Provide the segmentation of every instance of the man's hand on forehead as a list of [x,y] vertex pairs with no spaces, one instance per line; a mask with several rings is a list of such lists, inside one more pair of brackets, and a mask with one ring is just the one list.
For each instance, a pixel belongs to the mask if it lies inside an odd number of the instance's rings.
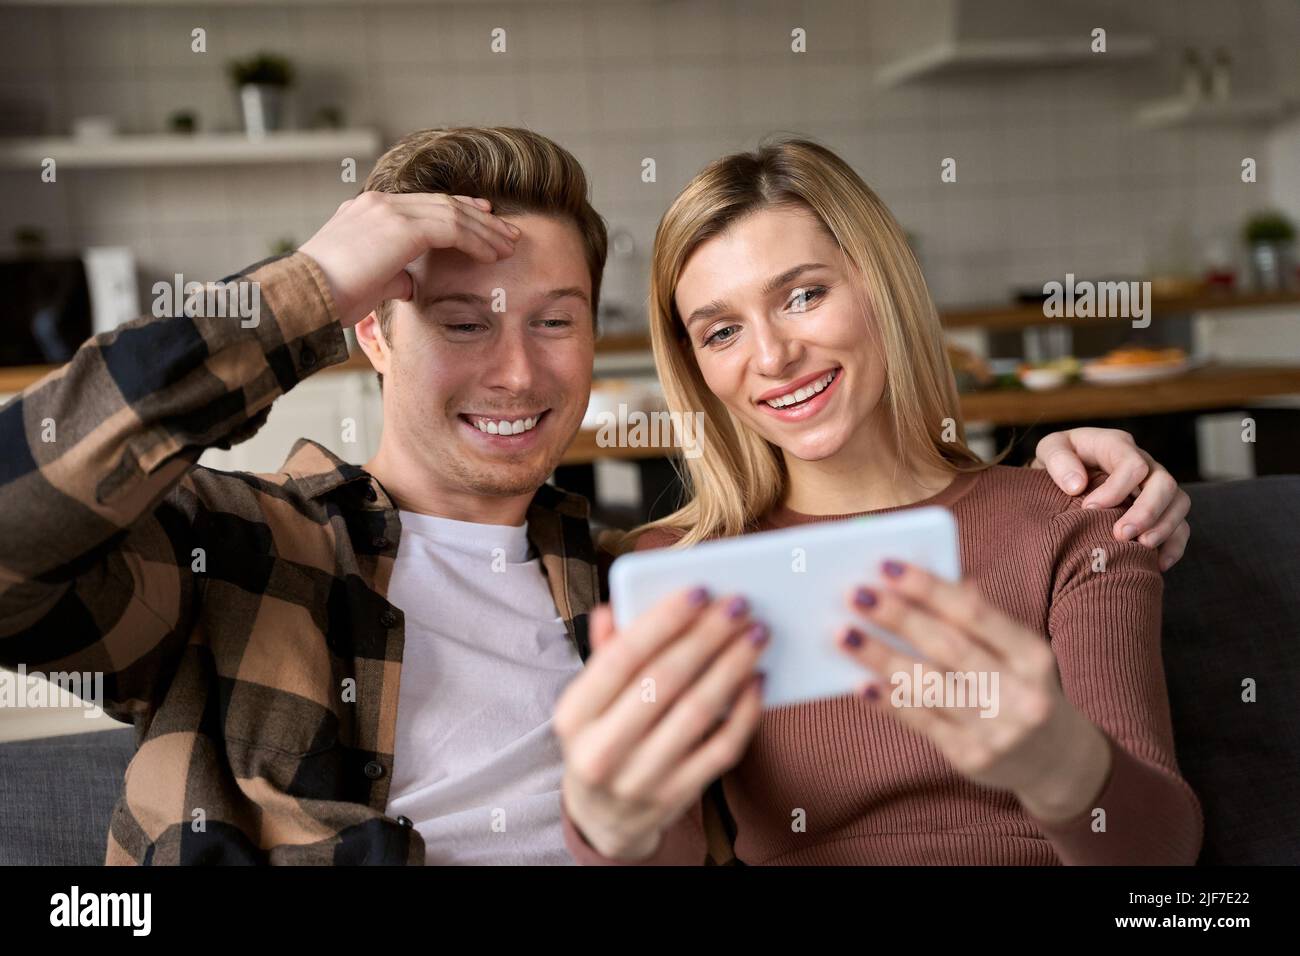
[[325,275],[345,329],[351,327],[386,299],[408,300],[414,295],[416,270],[422,261],[439,250],[455,249],[480,263],[495,263],[513,254],[520,229],[490,212],[491,203],[481,198],[430,193],[389,194],[369,191],[340,205],[333,217],[298,250],[314,259]]

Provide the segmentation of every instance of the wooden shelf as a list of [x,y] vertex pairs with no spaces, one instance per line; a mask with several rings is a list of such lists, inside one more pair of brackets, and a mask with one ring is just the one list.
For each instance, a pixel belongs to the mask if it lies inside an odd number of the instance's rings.
[[[0,367],[0,395],[20,392],[58,367],[57,365],[33,365],[23,366]],[[320,374],[332,374],[343,372],[373,371],[373,368],[364,353],[357,349],[343,362],[323,370]]]
[[69,137],[0,139],[0,168],[39,168],[45,158],[54,158],[60,167],[68,169],[255,164],[319,161],[339,162],[343,157],[372,158],[379,153],[380,141],[378,131],[370,129],[284,131],[253,139],[242,132],[137,135],[124,134],[98,139]]
[[[1033,425],[1096,418],[1123,418],[1173,412],[1208,411],[1241,407],[1256,399],[1300,393],[1300,366],[1269,366],[1213,365],[1195,369],[1179,377],[1159,382],[1121,386],[1101,386],[1079,384],[1052,391],[1002,390],[961,394],[962,419],[968,423],[982,422],[1003,425]],[[580,431],[564,457],[563,464],[586,464],[599,460],[631,460],[672,456],[676,449],[598,447],[595,430]]]
[[597,339],[595,343],[595,352],[605,354],[611,354],[649,351],[651,347],[648,333],[643,334],[631,334],[604,336]]
[[596,440],[598,432],[594,429],[583,429],[578,432],[562,459],[561,464],[568,465],[593,463],[598,460],[618,460],[623,461],[667,457],[672,457],[678,453],[678,449],[674,447],[600,447]]
[[[1081,319],[1044,319],[1040,305],[996,306],[942,311],[940,318],[945,328],[982,328],[996,331],[1055,324],[1101,324],[1121,321],[1114,318]],[[1300,292],[1243,294],[1203,293],[1191,296],[1155,298],[1152,304],[1152,315],[1176,315],[1212,311],[1242,310],[1295,305],[1300,308]],[[0,395],[19,391],[46,374],[55,366],[28,366],[0,367]],[[598,354],[650,353],[649,336],[622,335],[598,339],[595,347]],[[325,372],[370,370],[369,360],[358,349],[347,361]]]
[[[1044,318],[1041,304],[1030,304],[943,310],[939,316],[944,328],[983,328],[991,330],[1001,330],[1060,324],[1066,325],[1111,324],[1127,321],[1113,317],[1087,318]],[[1264,308],[1291,305],[1300,306],[1300,292],[1277,292],[1240,294],[1216,292],[1204,292],[1183,296],[1152,296],[1151,315],[1183,315],[1201,312]]]
[[[1167,413],[1239,408],[1257,399],[1287,395],[1300,395],[1300,366],[1272,365],[1208,365],[1165,381],[1121,386],[1100,386],[1081,383],[1053,391],[997,390],[961,394],[963,421],[1013,425],[1044,424],[1095,418],[1121,418]],[[672,456],[674,448],[602,448],[596,444],[596,429],[580,431],[563,458],[563,464],[584,464],[599,460],[631,460]],[[0,393],[18,392],[50,371],[50,366],[0,368]],[[369,361],[359,352],[323,373],[370,370]]]
[[374,372],[373,367],[365,353],[357,346],[344,362],[323,370],[321,374],[326,374],[342,372]]
[[[995,331],[1062,324],[1066,325],[1111,324],[1123,321],[1114,317],[1049,319],[1043,316],[1041,305],[1029,304],[952,308],[941,310],[939,319],[945,328],[982,328]],[[1241,293],[1205,292],[1182,296],[1152,296],[1151,315],[1185,315],[1210,311],[1225,311],[1294,306],[1300,307],[1300,292]],[[596,341],[596,352],[633,352],[650,350],[649,335],[624,335]]]
[[1207,365],[1174,378],[1156,382],[1118,386],[1103,386],[1081,383],[1050,391],[994,390],[961,394],[963,419],[967,422],[988,422],[1004,425],[1026,425],[1098,418],[1131,417],[1176,412],[1207,411],[1240,407],[1256,399],[1300,393],[1300,366]]
[[43,377],[58,366],[51,365],[38,365],[34,366],[20,366],[0,367],[0,394],[18,393],[29,385]]

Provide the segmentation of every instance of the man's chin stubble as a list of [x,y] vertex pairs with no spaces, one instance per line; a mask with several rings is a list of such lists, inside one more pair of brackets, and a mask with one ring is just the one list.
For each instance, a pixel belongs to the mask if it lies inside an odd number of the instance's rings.
[[444,462],[444,467],[462,488],[474,494],[486,497],[515,497],[536,492],[547,480],[559,465],[563,457],[563,449],[568,447],[578,429],[578,422],[574,421],[568,440],[558,449],[552,447],[547,455],[536,457],[538,448],[514,460],[507,458],[498,463],[491,463],[491,459],[484,459],[465,446],[457,450],[463,454]]
[[536,492],[554,470],[543,465],[528,468],[504,465],[497,469],[490,469],[479,466],[466,466],[464,462],[453,465],[452,470],[462,487],[473,494],[485,497],[515,497]]
[[473,483],[468,487],[474,494],[486,497],[497,497],[506,498],[535,493],[549,476],[549,472],[532,480],[504,481],[498,478]]

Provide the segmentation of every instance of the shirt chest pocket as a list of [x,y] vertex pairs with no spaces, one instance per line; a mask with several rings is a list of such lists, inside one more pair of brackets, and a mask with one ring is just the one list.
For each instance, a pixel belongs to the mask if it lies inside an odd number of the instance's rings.
[[318,754],[337,746],[339,734],[339,721],[336,712],[319,702],[288,691],[234,680],[224,708],[223,725],[225,739],[232,744],[297,757]]
[[345,668],[301,603],[264,594],[259,600],[256,619],[250,633],[243,636],[219,630],[225,622],[214,621],[216,635],[210,643],[216,671],[216,692],[221,735],[229,743],[292,756],[306,756],[333,748],[339,740],[339,715],[345,707],[341,678]]

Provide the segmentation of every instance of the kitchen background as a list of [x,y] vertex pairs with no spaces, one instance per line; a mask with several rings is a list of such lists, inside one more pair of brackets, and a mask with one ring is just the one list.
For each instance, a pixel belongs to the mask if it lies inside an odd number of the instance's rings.
[[[1287,224],[1300,218],[1300,5],[1293,0],[927,0],[523,2],[16,2],[0,2],[0,279],[5,323],[31,324],[33,263],[99,262],[88,274],[98,328],[149,308],[154,281],[213,279],[308,238],[358,186],[340,177],[341,159],[355,158],[358,183],[387,143],[416,128],[461,124],[527,125],[560,140],[583,162],[614,239],[604,294],[596,406],[655,401],[643,333],[649,250],[658,215],[705,162],[777,132],[810,135],[841,153],[885,199],[913,238],[952,340],[969,419],[984,451],[1071,422],[1113,422],[1129,428],[1184,480],[1299,470],[1300,296]],[[381,413],[373,376],[362,359],[315,378],[284,399],[253,442],[203,459],[219,467],[275,469],[294,437],[305,434],[360,462],[374,450]],[[560,482],[594,495],[608,521],[633,520],[671,502],[672,471],[659,450],[601,449],[587,434],[576,445]],[[1079,278],[1153,280],[1158,311],[1140,335],[1120,318],[1046,328],[1033,294],[1070,272]],[[265,51],[288,59],[293,72],[281,131],[253,138],[227,65]],[[19,390],[58,355],[9,350],[0,392]],[[1151,351],[1121,354],[1082,384],[1077,361],[1056,362],[1022,375],[1023,360],[1093,359],[1128,344]],[[1282,215],[1258,226],[1267,242],[1253,249],[1243,231],[1250,217],[1269,210]],[[1258,422],[1257,442],[1242,441],[1244,416]],[[56,181],[41,180],[45,158],[57,162]],[[955,159],[956,182],[942,181],[944,159]],[[1096,27],[1106,30],[1105,53],[1091,48]],[[642,180],[644,158],[655,159],[656,181]],[[505,52],[493,52],[493,29],[504,29]],[[1243,182],[1243,160],[1253,160],[1254,182]]]
[[[1300,5],[1293,0],[1076,0],[897,0],[786,2],[648,0],[509,3],[70,3],[0,2],[0,396],[31,383],[88,333],[149,309],[155,281],[213,279],[307,239],[358,186],[341,178],[341,161],[355,158],[359,182],[384,146],[413,129],[454,124],[527,125],[558,139],[583,162],[612,236],[592,411],[657,401],[644,334],[649,249],[658,216],[705,162],[777,132],[810,135],[841,153],[888,202],[913,239],[953,344],[966,417],[986,453],[1014,440],[1021,458],[1041,431],[1081,421],[1129,427],[1182,481],[1300,470],[1300,295],[1287,225],[1300,217]],[[360,463],[374,451],[382,415],[374,377],[362,356],[308,381],[276,405],[268,425],[252,442],[203,458],[216,467],[273,470],[300,434]],[[662,449],[604,448],[584,431],[555,480],[592,496],[602,520],[627,523],[671,506],[674,472]],[[1135,330],[1123,319],[1046,324],[1035,295],[1070,272],[1079,278],[1152,280],[1158,298],[1150,329]],[[253,137],[228,65],[264,52],[286,58],[293,71],[280,130]],[[0,733],[6,739],[117,725],[69,711],[7,709]],[[1258,224],[1253,247],[1243,232],[1248,219],[1268,210],[1282,215]],[[1078,362],[1109,354],[1119,360],[1081,370]],[[1091,49],[1095,27],[1106,29],[1106,52]],[[956,182],[942,181],[942,162],[955,159]],[[493,52],[493,29],[504,28],[505,52]],[[655,181],[642,180],[643,159],[655,159]],[[1243,441],[1243,420],[1256,422],[1255,441]],[[42,180],[46,160],[55,159],[55,181]],[[259,78],[276,79],[274,58]],[[1242,181],[1248,157],[1256,181]]]

